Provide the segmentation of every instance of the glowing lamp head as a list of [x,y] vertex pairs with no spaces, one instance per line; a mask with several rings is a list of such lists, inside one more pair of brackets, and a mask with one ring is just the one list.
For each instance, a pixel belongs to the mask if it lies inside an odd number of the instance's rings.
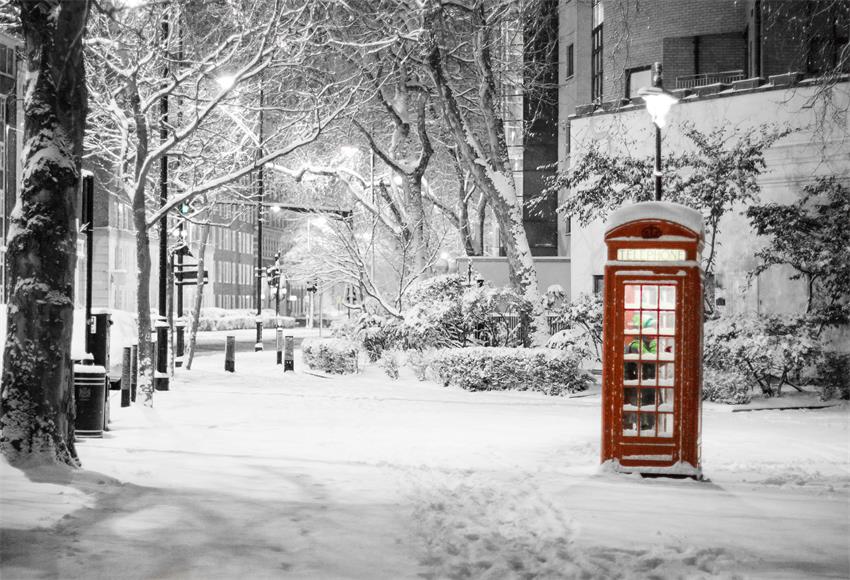
[[232,88],[235,84],[236,80],[236,76],[231,74],[226,74],[216,77],[215,81],[224,92]]
[[664,127],[666,123],[666,117],[669,112],[671,107],[678,102],[678,99],[670,93],[658,87],[645,87],[638,90],[638,96],[642,97],[646,104],[647,111],[650,115],[654,123],[660,128]]

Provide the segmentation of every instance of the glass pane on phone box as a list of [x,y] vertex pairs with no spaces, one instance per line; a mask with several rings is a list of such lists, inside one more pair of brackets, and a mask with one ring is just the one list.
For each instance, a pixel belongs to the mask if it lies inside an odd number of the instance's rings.
[[640,305],[640,285],[625,285],[624,290],[624,300],[626,308],[632,308],[637,309]]
[[639,333],[641,324],[640,319],[640,312],[633,310],[626,310],[624,318],[625,324],[625,333],[635,334]]
[[641,342],[640,338],[636,337],[625,337],[624,342],[624,354],[631,354],[636,355],[640,354],[641,350]]
[[657,334],[657,319],[655,311],[642,311],[642,332],[645,334]]
[[640,403],[641,407],[654,407],[655,405],[656,393],[655,389],[647,389],[645,388],[640,390]]
[[673,404],[674,390],[671,388],[658,389],[658,401],[659,407],[663,407],[668,408],[672,411]]
[[655,382],[657,366],[655,363],[641,363],[641,383],[653,383]]
[[672,437],[673,433],[673,415],[668,413],[658,414],[658,437]]
[[659,358],[666,359],[674,359],[675,342],[674,338],[670,337],[663,337],[659,339],[659,346],[658,350]]
[[637,413],[633,412],[625,412],[622,417],[623,419],[623,426],[624,434],[637,434]]
[[640,413],[640,436],[655,437],[655,427],[656,417],[654,413]]
[[638,401],[637,388],[624,388],[624,406],[630,406],[637,407]]
[[652,359],[656,358],[657,354],[657,340],[652,337],[644,336],[641,340],[641,352],[642,358],[647,359]]
[[642,308],[657,308],[658,302],[658,286],[650,285],[645,285],[642,287],[641,298],[641,304]]
[[675,363],[662,363],[658,365],[658,372],[659,384],[672,385],[674,381]]
[[638,381],[638,363],[632,362],[626,362],[624,365],[624,381]]
[[660,286],[660,294],[659,307],[662,309],[675,309],[676,286]]
[[675,334],[675,312],[660,312],[660,332],[663,334]]

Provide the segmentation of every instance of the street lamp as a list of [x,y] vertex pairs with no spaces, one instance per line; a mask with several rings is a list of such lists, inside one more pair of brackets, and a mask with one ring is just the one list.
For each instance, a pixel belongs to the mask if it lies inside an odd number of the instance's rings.
[[[164,213],[160,220],[159,247],[158,315],[155,325],[155,330],[157,343],[156,360],[156,367],[153,380],[155,391],[169,391],[168,362],[168,328],[166,303],[167,297],[167,287],[168,253],[167,245],[168,233],[168,215]],[[160,143],[166,142],[168,138],[169,108],[169,99],[167,91],[162,93],[159,102],[160,109],[159,126]],[[170,73],[169,64],[171,60],[169,51],[170,31],[169,16],[166,12],[161,24],[161,40],[165,49],[165,62],[163,66],[162,77],[167,80]],[[163,155],[160,159],[160,207],[165,207],[168,197],[168,155]]]
[[672,105],[678,102],[678,98],[663,89],[662,64],[656,61],[653,65],[652,80],[652,86],[639,88],[637,95],[644,99],[647,111],[650,115],[656,127],[655,132],[655,164],[654,169],[655,191],[655,201],[661,201],[661,129],[666,123],[666,117]]

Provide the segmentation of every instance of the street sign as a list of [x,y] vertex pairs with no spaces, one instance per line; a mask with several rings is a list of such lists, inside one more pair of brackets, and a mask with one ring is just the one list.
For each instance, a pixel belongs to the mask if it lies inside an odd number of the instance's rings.
[[[193,285],[197,284],[198,274],[197,270],[179,270],[175,272],[175,285]],[[204,269],[204,283],[208,283],[208,271]]]

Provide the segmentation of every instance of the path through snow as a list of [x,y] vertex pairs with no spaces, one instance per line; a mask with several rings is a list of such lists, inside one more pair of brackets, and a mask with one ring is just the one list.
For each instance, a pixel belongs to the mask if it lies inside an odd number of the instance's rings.
[[301,373],[283,375],[271,352],[239,354],[236,375],[224,373],[221,355],[198,357],[194,371],[179,371],[171,392],[156,394],[155,409],[113,407],[113,429],[102,439],[83,440],[78,447],[86,470],[76,472],[42,468],[23,472],[0,463],[1,578],[113,579],[420,578],[849,578],[850,443],[847,405],[814,411],[731,413],[728,407],[706,405],[703,464],[710,483],[599,473],[599,397],[549,398],[532,393],[470,393],[418,381],[403,373],[401,381],[389,381],[373,366],[357,377],[322,378]]

